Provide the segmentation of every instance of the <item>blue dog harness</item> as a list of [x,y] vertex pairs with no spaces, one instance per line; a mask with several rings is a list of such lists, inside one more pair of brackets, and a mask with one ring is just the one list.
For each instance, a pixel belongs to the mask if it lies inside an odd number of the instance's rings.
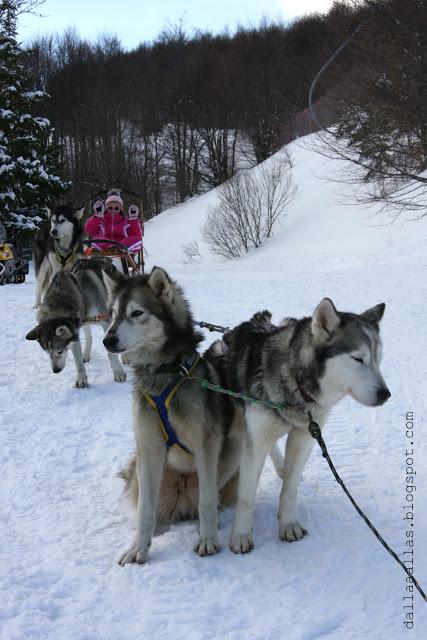
[[179,378],[170,383],[159,395],[151,395],[147,393],[142,394],[150,406],[157,411],[160,419],[160,427],[168,450],[174,445],[178,446],[187,453],[192,455],[192,453],[184,444],[180,442],[173,426],[169,419],[168,411],[174,396],[183,383],[192,372],[200,360],[200,355],[195,351],[189,359],[184,364],[172,365],[176,369],[180,369]]

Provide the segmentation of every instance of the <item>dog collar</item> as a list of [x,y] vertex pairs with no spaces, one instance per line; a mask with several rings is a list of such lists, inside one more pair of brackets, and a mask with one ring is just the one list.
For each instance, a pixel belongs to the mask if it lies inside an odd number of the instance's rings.
[[70,254],[66,255],[67,256],[62,256],[58,251],[56,240],[54,240],[54,244],[55,252],[57,258],[61,264],[62,267],[64,267],[71,261],[75,254],[77,249],[77,244],[74,246]]

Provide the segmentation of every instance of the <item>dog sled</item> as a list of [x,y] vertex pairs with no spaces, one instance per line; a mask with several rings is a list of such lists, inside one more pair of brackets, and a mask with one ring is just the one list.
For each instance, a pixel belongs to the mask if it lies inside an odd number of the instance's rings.
[[130,276],[141,275],[144,273],[143,251],[143,246],[136,252],[130,251],[125,245],[110,239],[90,239],[82,241],[85,248],[84,253],[87,258],[91,258],[92,256],[105,257],[111,259],[112,261],[117,260],[121,263],[123,273]]
[[[138,247],[129,247],[114,239],[104,238],[88,238],[83,241],[85,256],[90,259],[91,256],[105,257],[110,259],[117,265],[121,265],[123,273],[130,276],[141,275],[144,273],[144,249],[143,245],[144,233],[144,225],[142,201],[141,196],[132,191],[125,189],[120,189],[120,192],[125,193],[129,200],[139,200],[139,220],[142,232],[142,239]],[[103,198],[107,195],[108,189],[103,189],[92,195],[89,200],[88,206],[88,210],[91,211],[91,203],[98,199]]]

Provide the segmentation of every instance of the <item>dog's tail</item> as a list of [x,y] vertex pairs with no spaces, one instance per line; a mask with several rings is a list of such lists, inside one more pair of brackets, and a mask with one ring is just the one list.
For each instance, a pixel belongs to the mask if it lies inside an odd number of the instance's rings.
[[138,500],[138,483],[136,471],[136,455],[134,455],[129,461],[126,467],[118,472],[118,477],[122,478],[125,482],[125,491],[133,507],[136,508]]
[[36,276],[40,270],[41,265],[47,254],[46,249],[47,242],[49,235],[49,229],[46,224],[43,224],[37,232],[34,237],[33,244],[33,253],[34,269]]
[[[197,518],[199,493],[198,488],[198,478],[195,472],[187,474],[178,472],[166,465],[163,472],[157,514],[158,525],[167,525],[178,522]],[[136,469],[136,456],[133,456],[126,467],[119,472],[117,475],[125,481],[125,491],[133,507],[137,506],[139,490]]]

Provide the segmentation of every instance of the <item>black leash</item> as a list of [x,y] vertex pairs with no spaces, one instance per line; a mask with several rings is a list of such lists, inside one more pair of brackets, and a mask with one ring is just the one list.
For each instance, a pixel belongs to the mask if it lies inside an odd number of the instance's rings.
[[413,575],[393,550],[382,537],[378,531],[359,507],[347,489],[344,483],[341,479],[332,462],[318,424],[314,421],[310,412],[308,414],[310,421],[308,428],[310,435],[316,440],[320,447],[324,458],[326,459],[333,474],[336,480],[340,485],[358,513],[372,531],[377,538],[388,552],[403,569],[421,595],[425,602],[427,599],[426,595]]
[[217,325],[202,321],[198,322],[195,322],[196,325],[202,328],[206,328],[207,329],[211,332],[225,333],[229,331],[229,327],[225,327],[218,325]]

